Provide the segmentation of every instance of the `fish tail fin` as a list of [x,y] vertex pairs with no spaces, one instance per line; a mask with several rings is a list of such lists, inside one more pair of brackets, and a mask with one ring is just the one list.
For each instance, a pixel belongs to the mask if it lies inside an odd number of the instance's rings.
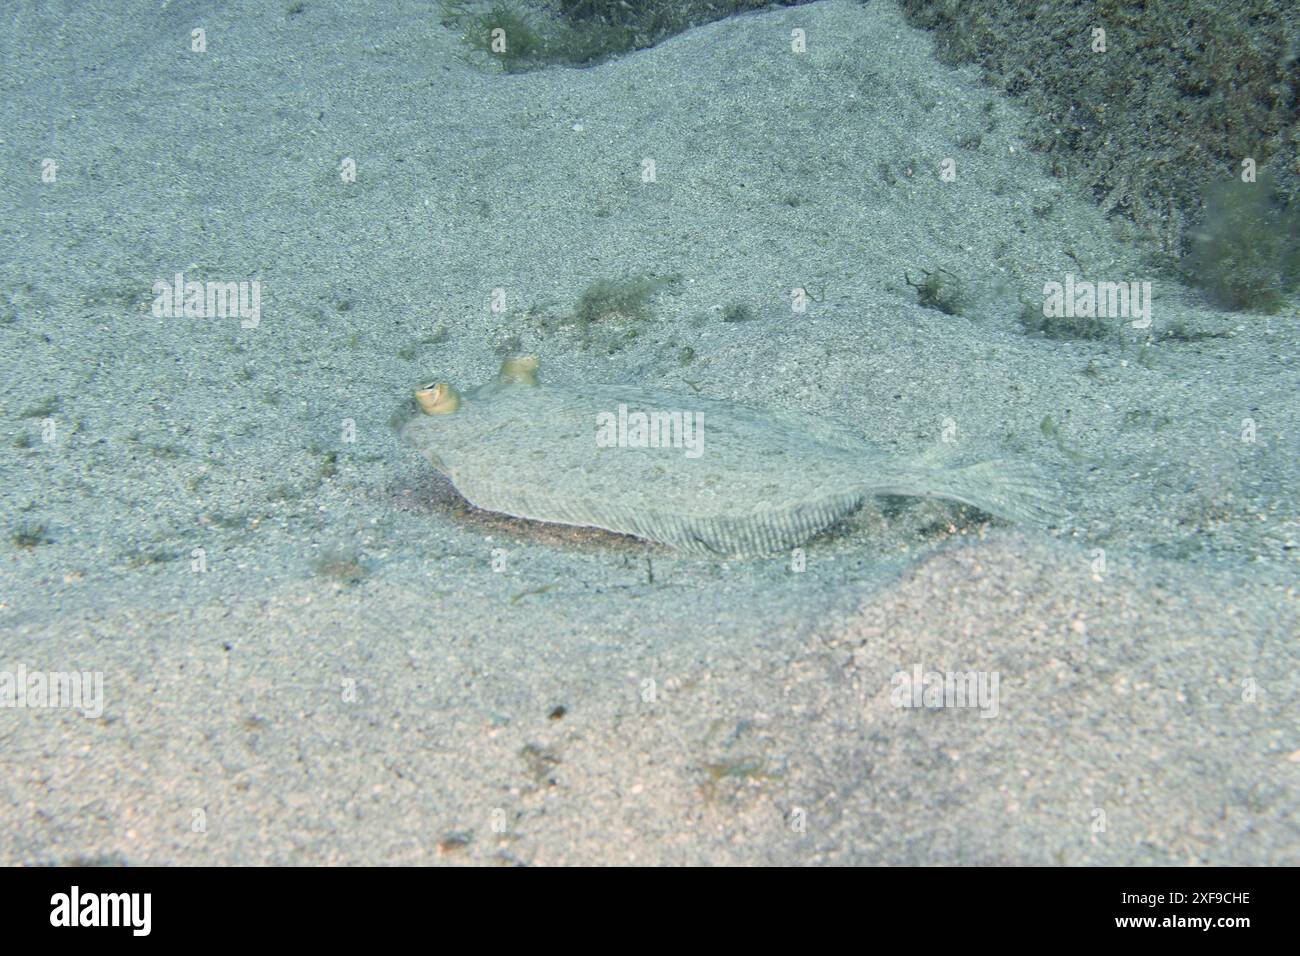
[[897,485],[876,493],[894,493],[951,500],[967,504],[1016,524],[1043,526],[1058,524],[1066,517],[1061,487],[1033,464],[1017,459],[995,459],[958,467],[922,467],[906,474]]

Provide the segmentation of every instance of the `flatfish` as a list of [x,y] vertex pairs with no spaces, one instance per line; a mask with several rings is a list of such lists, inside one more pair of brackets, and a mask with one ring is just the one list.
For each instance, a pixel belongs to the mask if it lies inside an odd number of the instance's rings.
[[391,422],[402,438],[427,458],[471,504],[484,509],[530,520],[599,528],[636,536],[688,552],[718,556],[770,554],[795,547],[859,509],[868,495],[928,496],[961,502],[1017,524],[1045,525],[1059,517],[1059,489],[1028,463],[1003,458],[955,467],[926,458],[908,459],[882,452],[844,429],[817,418],[664,391],[620,385],[539,384],[535,357],[507,360],[495,380],[461,394],[445,381],[417,388]]

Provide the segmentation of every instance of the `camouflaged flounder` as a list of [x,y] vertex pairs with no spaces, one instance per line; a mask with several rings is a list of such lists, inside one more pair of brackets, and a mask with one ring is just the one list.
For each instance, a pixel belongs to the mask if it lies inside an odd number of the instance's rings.
[[[421,452],[473,506],[521,518],[602,529],[638,536],[689,552],[726,556],[770,553],[795,547],[858,509],[867,496],[884,494],[952,499],[1014,522],[1041,524],[1055,517],[1057,492],[1031,466],[1002,459],[956,468],[925,461],[899,460],[818,419],[650,389],[611,385],[537,384],[535,358],[508,360],[496,380],[461,395],[444,382],[420,388],[392,421],[404,440]],[[654,447],[601,447],[597,431],[619,417],[621,405],[626,413],[702,415],[702,442],[698,456],[688,455],[689,443]]]

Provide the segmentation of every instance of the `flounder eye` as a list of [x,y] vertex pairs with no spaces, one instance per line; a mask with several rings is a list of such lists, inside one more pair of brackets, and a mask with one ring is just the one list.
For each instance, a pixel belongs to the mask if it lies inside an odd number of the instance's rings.
[[414,390],[414,397],[422,412],[426,414],[445,414],[454,412],[459,408],[460,396],[451,385],[444,382],[439,382],[426,385]]
[[536,356],[521,356],[505,360],[502,364],[498,374],[498,381],[505,384],[511,383],[532,386],[538,386],[537,371],[540,363]]

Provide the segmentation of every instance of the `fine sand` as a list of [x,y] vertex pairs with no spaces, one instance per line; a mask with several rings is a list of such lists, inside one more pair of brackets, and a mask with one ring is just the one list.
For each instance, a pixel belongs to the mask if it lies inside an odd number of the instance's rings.
[[[428,3],[266,3],[94,2],[55,17],[33,0],[3,14],[0,125],[0,509],[0,704],[6,675],[82,671],[102,678],[102,707],[0,706],[0,863],[794,863],[1298,864],[1299,681],[1297,307],[1272,317],[1219,312],[1153,269],[1147,254],[1031,151],[1027,116],[964,70],[944,68],[890,2],[831,1],[717,22],[596,68],[506,75],[473,57]],[[1060,485],[1068,518],[1052,529],[1016,529],[944,502],[883,499],[795,555],[711,561],[599,531],[536,525],[473,510],[386,426],[393,409],[423,380],[477,385],[515,353],[533,353],[556,382],[623,382],[833,418],[894,454],[1031,458]],[[1022,305],[1067,276],[1153,283],[1151,327],[1116,318],[1103,341],[1027,335]],[[261,282],[258,320],[153,314],[155,282]],[[584,331],[568,318],[592,282],[643,275],[663,279],[645,321],[609,318]],[[900,706],[900,675],[955,672],[998,683],[985,707]],[[923,307],[913,286],[941,269],[962,284],[960,315]],[[722,321],[730,303],[749,304],[753,321]],[[804,313],[790,308],[797,287],[816,293]]]

